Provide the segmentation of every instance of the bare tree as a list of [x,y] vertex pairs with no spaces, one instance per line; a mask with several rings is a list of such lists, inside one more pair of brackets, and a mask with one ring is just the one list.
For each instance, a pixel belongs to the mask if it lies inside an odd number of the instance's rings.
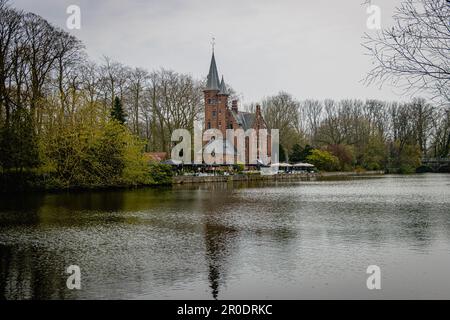
[[126,89],[127,84],[129,77],[130,69],[117,61],[113,61],[111,58],[104,56],[103,59],[103,63],[100,67],[101,81],[101,85],[104,103],[105,110],[109,107],[113,108],[114,100],[117,95],[123,104],[124,96]]
[[340,129],[340,124],[338,103],[335,101],[327,98],[324,102],[324,119],[321,123],[320,128],[318,132],[318,141],[325,144],[340,144],[344,142],[344,138]]
[[81,81],[80,67],[85,59],[84,47],[80,40],[65,32],[59,30],[55,30],[56,35],[55,36],[56,40],[55,44],[56,66],[55,65],[56,81],[60,100],[61,114],[66,115],[74,112],[76,95],[75,93],[79,90],[78,86]]
[[416,141],[419,146],[421,152],[424,157],[427,153],[429,145],[429,139],[431,132],[433,122],[434,112],[434,107],[428,103],[422,98],[415,98],[412,102],[408,104],[411,118],[414,124],[414,136]]
[[2,121],[9,122],[12,103],[10,94],[9,85],[13,73],[15,49],[14,42],[16,41],[21,30],[21,25],[22,13],[10,8],[6,0],[0,0],[0,81],[0,122]]
[[396,10],[394,17],[396,23],[394,27],[384,30],[373,37],[366,34],[363,45],[373,58],[375,66],[368,74],[365,82],[369,84],[377,82],[381,84],[387,81],[404,88],[405,92],[415,93],[422,91],[431,93],[432,98],[449,102],[450,98],[450,9],[449,1],[444,0],[403,0],[402,4]]
[[163,151],[167,151],[170,146],[170,134],[176,129],[183,128],[192,129],[194,120],[199,119],[202,109],[201,100],[201,83],[196,81],[187,75],[177,73],[173,71],[161,69],[160,71],[154,72],[150,75],[151,86],[150,89],[150,99],[152,107],[153,136],[158,136],[160,141],[160,145]]
[[101,100],[102,96],[101,95],[101,81],[99,68],[97,64],[91,61],[87,61],[80,67],[81,81],[81,92],[84,97],[86,102],[90,105],[92,105],[97,101]]
[[140,134],[140,113],[143,108],[145,90],[148,86],[149,75],[147,71],[143,69],[139,68],[134,68],[130,73],[129,88],[128,92],[130,97],[129,98],[129,112],[131,123],[131,128],[134,133],[138,135]]
[[299,143],[301,138],[302,138],[298,131],[299,125],[299,119],[300,103],[296,100],[289,93],[281,92],[276,95],[266,98],[261,104],[263,116],[269,129],[280,129],[280,143],[285,149],[289,151],[295,143]]
[[437,114],[433,117],[432,121],[432,125],[433,129],[431,133],[431,151],[432,149],[431,155],[434,157],[450,157],[450,107],[446,107],[436,111]]
[[374,135],[379,134],[382,138],[386,138],[389,130],[389,114],[387,110],[386,102],[378,100],[369,99],[365,103],[363,107],[363,114],[365,119],[367,119],[369,128],[370,134]]
[[312,144],[315,144],[317,141],[317,136],[320,123],[322,119],[323,109],[323,105],[320,101],[316,100],[305,100],[301,105],[302,110],[302,114],[307,126]]

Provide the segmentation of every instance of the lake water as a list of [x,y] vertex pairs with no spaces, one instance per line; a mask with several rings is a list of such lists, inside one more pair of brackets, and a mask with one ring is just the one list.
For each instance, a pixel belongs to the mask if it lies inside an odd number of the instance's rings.
[[[290,183],[239,185],[221,184],[167,188],[2,197],[0,207],[0,299],[110,299],[243,299],[362,298],[366,299],[391,298],[450,298],[450,175],[441,174],[408,175]],[[66,267],[77,264],[81,269],[81,290],[69,290],[66,286]],[[368,290],[366,269],[370,264],[381,267],[381,290]]]

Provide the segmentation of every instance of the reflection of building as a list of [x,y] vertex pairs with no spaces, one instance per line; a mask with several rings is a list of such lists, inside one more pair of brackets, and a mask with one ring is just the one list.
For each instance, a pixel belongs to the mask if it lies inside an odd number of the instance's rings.
[[229,234],[232,231],[222,227],[206,221],[205,228],[206,256],[208,264],[208,277],[213,298],[218,299],[220,286],[225,282],[226,267],[228,250]]
[[[228,99],[230,95],[223,78],[223,75],[220,82],[214,54],[213,51],[209,72],[207,79],[207,84],[204,90],[205,108],[205,129],[219,129],[225,139],[227,129],[242,129],[246,131],[253,128],[256,132],[256,148],[260,149],[260,144],[259,129],[268,129],[262,115],[260,106],[256,105],[256,113],[244,112],[238,110],[238,100],[232,100],[230,108]],[[245,162],[249,164],[249,137],[245,137]],[[268,133],[267,138],[267,157],[271,155],[270,135]],[[257,158],[261,159],[258,149]],[[237,144],[235,139],[234,145]]]

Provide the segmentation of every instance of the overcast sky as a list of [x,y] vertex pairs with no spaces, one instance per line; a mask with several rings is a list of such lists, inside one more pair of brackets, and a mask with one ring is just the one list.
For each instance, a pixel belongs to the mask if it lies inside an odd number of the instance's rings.
[[[81,7],[81,30],[68,30],[83,41],[91,58],[98,61],[103,54],[132,67],[141,67],[151,70],[162,67],[189,74],[197,78],[207,77],[211,53],[211,36],[216,38],[215,52],[219,73],[224,75],[225,79],[241,96],[243,102],[259,101],[282,90],[289,92],[299,99],[314,98],[322,99],[327,98],[376,98],[388,100],[405,100],[394,88],[386,86],[381,90],[376,86],[366,87],[360,82],[371,66],[369,57],[364,55],[364,50],[360,45],[363,32],[375,32],[366,28],[367,12],[362,0],[335,1],[331,0],[164,0],[98,0],[92,1],[76,0],[11,0],[12,6],[39,14],[54,24],[66,29],[66,8],[73,3]],[[381,8],[381,22],[383,27],[389,26],[394,8],[401,0],[371,0]]]

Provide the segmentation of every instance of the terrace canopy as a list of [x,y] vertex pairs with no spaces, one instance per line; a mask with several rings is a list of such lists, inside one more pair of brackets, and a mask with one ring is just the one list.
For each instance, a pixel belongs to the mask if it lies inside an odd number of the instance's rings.
[[314,165],[307,163],[298,163],[291,166],[298,168],[296,167],[307,168],[311,168],[315,167]]
[[275,163],[270,166],[275,167],[291,167],[293,166],[287,163]]
[[183,164],[182,161],[171,159],[167,160],[160,163],[170,165],[173,166],[179,166]]

